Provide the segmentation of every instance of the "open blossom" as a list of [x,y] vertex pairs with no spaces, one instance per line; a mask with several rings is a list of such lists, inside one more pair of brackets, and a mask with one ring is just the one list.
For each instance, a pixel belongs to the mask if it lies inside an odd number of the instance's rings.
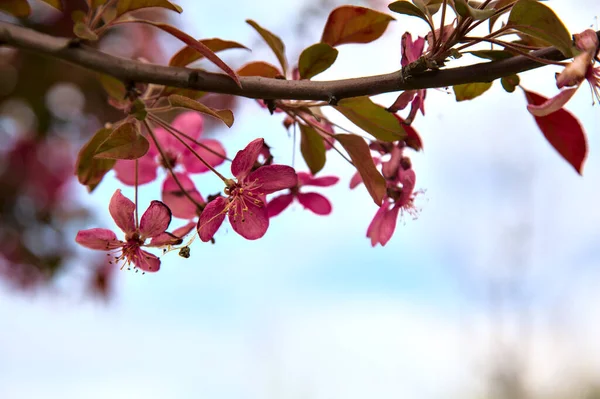
[[322,187],[331,186],[338,182],[339,178],[335,176],[314,177],[308,173],[304,172],[297,173],[298,179],[298,184],[294,187],[290,188],[290,192],[273,198],[267,205],[268,216],[273,217],[279,214],[291,204],[294,199],[298,200],[304,207],[319,215],[326,215],[330,214],[332,210],[332,206],[329,200],[321,194],[313,192],[304,193],[300,191],[301,187],[308,186],[318,186]]
[[[118,240],[115,233],[109,229],[97,228],[78,231],[76,238],[76,242],[83,246],[92,249],[114,252],[118,253],[114,258],[115,262],[125,261],[123,266],[133,264],[135,268],[148,272],[155,272],[159,270],[161,262],[158,257],[142,249],[142,247],[153,247],[166,245],[155,238],[163,237],[171,220],[171,213],[168,207],[160,201],[153,201],[141,217],[138,227],[134,219],[135,204],[130,200],[121,194],[121,190],[116,190],[110,201],[109,211],[116,224],[125,234],[124,241]],[[153,241],[149,244],[145,244],[148,239]]]
[[[201,173],[209,170],[206,166],[172,134],[162,127],[157,127],[154,131],[157,140],[165,156],[166,160],[160,156],[160,152],[151,140],[150,150],[144,156],[138,159],[138,184],[148,183],[156,179],[158,167],[169,167],[181,169],[187,173]],[[185,138],[181,137],[187,144],[211,166],[217,166],[224,162],[225,150],[219,141],[212,139],[201,139],[204,124],[202,116],[198,112],[189,111],[178,115],[172,123],[173,128],[184,133],[200,143],[207,148],[191,142]],[[114,169],[118,180],[127,185],[135,185],[135,160],[117,160]]]
[[269,219],[266,207],[265,196],[274,192],[296,186],[299,178],[293,168],[283,165],[264,165],[252,170],[264,144],[264,139],[256,139],[248,144],[245,149],[238,152],[231,164],[231,171],[237,180],[230,179],[226,183],[225,193],[227,197],[219,197],[207,204],[198,221],[198,233],[202,241],[208,241],[212,239],[227,214],[233,229],[246,239],[253,240],[262,237],[267,231],[269,224]]
[[[424,102],[426,94],[426,89],[420,89],[418,90],[407,90],[401,93],[392,106],[387,109],[391,112],[396,112],[405,109],[410,103],[411,107],[409,115],[406,119],[406,123],[410,124],[414,119],[419,109],[423,115],[425,115]],[[419,37],[414,41],[412,40],[412,36],[409,32],[405,32],[401,40],[402,52],[401,65],[404,67],[419,59],[423,53],[425,38]]]
[[600,102],[600,67],[594,65],[594,58],[599,50],[599,42],[596,34],[593,30],[589,29],[581,33],[574,35],[575,43],[581,53],[574,57],[573,62],[569,63],[560,74],[556,75],[556,84],[559,89],[562,89],[557,95],[549,99],[545,103],[538,105],[531,104],[527,106],[528,111],[535,116],[545,116],[554,112],[562,108],[572,97],[583,82],[587,80],[591,88],[593,95],[598,102]]

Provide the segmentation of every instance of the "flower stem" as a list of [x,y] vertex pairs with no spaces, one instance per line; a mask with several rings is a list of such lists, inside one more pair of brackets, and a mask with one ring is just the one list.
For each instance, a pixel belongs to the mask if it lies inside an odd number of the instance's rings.
[[138,181],[139,163],[137,158],[135,161],[135,190],[134,194],[135,206],[135,217],[136,229],[139,229],[139,223],[138,202]]
[[[205,205],[201,204],[195,200],[183,186],[181,182],[174,171],[172,165],[168,162],[166,162],[166,166],[177,185],[182,192],[199,210],[203,210]],[[167,159],[164,152],[147,120],[144,120],[144,124],[147,130],[160,154],[163,159]]]
[[[220,178],[226,184],[230,180],[226,178],[207,162],[192,148],[177,134],[182,134],[185,138],[186,135],[173,128],[168,124],[151,114],[148,114],[149,118],[155,123],[161,126],[170,131],[173,136],[178,140],[195,156],[210,170]],[[211,152],[215,153],[214,151]]]

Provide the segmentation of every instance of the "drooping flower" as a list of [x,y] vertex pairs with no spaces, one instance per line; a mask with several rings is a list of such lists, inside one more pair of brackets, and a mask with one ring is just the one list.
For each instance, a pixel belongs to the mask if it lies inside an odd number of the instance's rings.
[[159,270],[161,262],[158,257],[142,249],[142,247],[163,246],[155,244],[146,244],[146,240],[161,236],[169,226],[171,219],[171,213],[168,207],[160,201],[153,201],[141,217],[138,227],[134,219],[135,205],[131,200],[122,195],[121,190],[116,190],[110,201],[109,211],[116,224],[125,234],[124,241],[118,240],[115,233],[109,229],[95,228],[78,231],[76,238],[76,242],[87,248],[112,252],[117,252],[117,256],[113,257],[115,262],[124,261],[123,266],[133,264],[135,268],[148,272],[155,272]]
[[590,86],[594,98],[600,103],[600,67],[594,66],[595,58],[600,50],[598,38],[595,31],[589,29],[579,34],[574,35],[575,43],[577,47],[581,52],[574,57],[573,61],[566,66],[561,73],[556,75],[556,84],[559,89],[563,89],[559,93],[542,104],[538,105],[529,104],[527,107],[528,111],[535,116],[546,116],[562,108],[572,97],[583,82],[587,80]]
[[[407,90],[401,93],[393,104],[388,109],[389,112],[396,112],[404,109],[411,103],[411,109],[408,116],[405,121],[408,124],[412,123],[419,109],[423,115],[425,115],[424,102],[426,94],[426,89],[420,89],[418,90]],[[423,52],[425,41],[424,37],[418,37],[414,42],[412,39],[412,35],[408,32],[403,34],[401,41],[402,53],[401,66],[405,67],[420,58]]]
[[[149,152],[138,160],[138,184],[148,183],[156,179],[158,167],[165,167],[177,168],[187,173],[202,173],[209,170],[197,157],[169,132],[160,126],[153,130],[157,140],[165,155],[166,160],[161,157],[159,151],[151,140]],[[203,147],[182,137],[187,144],[211,166],[217,166],[224,162],[225,150],[219,141],[212,139],[201,139],[204,124],[202,116],[198,112],[189,111],[178,115],[172,123],[173,128],[189,136],[203,145]],[[135,161],[129,160],[117,160],[114,169],[118,180],[127,185],[135,185]]]
[[325,187],[335,185],[340,179],[335,176],[330,176],[314,177],[308,173],[304,172],[297,173],[298,179],[298,184],[294,187],[290,188],[290,192],[273,198],[267,205],[268,216],[273,217],[279,214],[291,204],[294,198],[307,209],[318,215],[326,215],[330,214],[332,210],[332,206],[329,200],[321,194],[314,192],[310,192],[306,193],[300,192],[301,187],[306,186],[316,186]]
[[198,232],[202,241],[210,241],[227,215],[234,230],[246,239],[253,240],[262,237],[267,231],[269,224],[269,219],[266,207],[265,196],[274,192],[296,186],[299,178],[293,168],[283,165],[264,165],[252,171],[254,165],[260,153],[263,149],[264,140],[260,138],[249,143],[246,148],[238,152],[231,164],[231,171],[237,180],[229,179],[226,183],[226,187],[224,191],[227,197],[219,197],[208,203],[201,215],[198,224]]

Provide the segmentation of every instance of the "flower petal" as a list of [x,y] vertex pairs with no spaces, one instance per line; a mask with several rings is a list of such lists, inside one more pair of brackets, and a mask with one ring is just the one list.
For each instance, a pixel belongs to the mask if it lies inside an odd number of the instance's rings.
[[269,194],[284,189],[293,187],[297,185],[298,179],[295,171],[292,167],[285,165],[265,165],[252,172],[248,178],[248,181],[253,181],[257,180],[261,184],[259,191],[264,194]]
[[327,198],[320,194],[312,192],[308,193],[299,193],[297,196],[299,202],[306,208],[319,215],[327,215],[331,213],[332,209],[331,203]]
[[225,217],[225,210],[227,203],[226,199],[222,197],[219,197],[208,203],[201,215],[198,222],[197,227],[200,239],[204,242],[210,241],[221,225]]
[[109,212],[119,228],[127,234],[135,232],[136,230],[134,218],[135,204],[129,199],[122,195],[121,190],[117,189],[110,200],[109,207]]
[[162,201],[153,200],[147,210],[145,211],[140,220],[140,224],[139,228],[142,240],[156,236],[166,231],[171,221],[172,215],[170,209]]
[[417,90],[408,90],[403,92],[398,96],[396,100],[387,110],[390,112],[396,112],[405,109],[417,94]]
[[538,105],[528,104],[527,108],[530,113],[535,116],[545,116],[557,111],[563,107],[571,98],[575,93],[579,87],[574,87],[572,88],[567,88],[562,90],[555,96],[549,99],[542,104]]
[[169,245],[179,245],[184,241],[180,237],[168,232],[164,232],[154,237],[153,236],[149,244],[145,246],[152,247],[161,247]]
[[239,211],[236,213],[229,211],[229,219],[233,229],[243,237],[249,240],[253,240],[263,237],[269,226],[269,220],[266,206],[261,202],[259,206],[251,202],[246,202],[248,209],[245,211]]
[[395,206],[390,210],[388,209],[389,205],[389,201],[385,200],[381,207],[377,212],[367,230],[367,235],[371,240],[371,244],[374,248],[377,243],[385,246],[392,236],[395,229],[397,219],[400,208],[399,206]]
[[[148,152],[146,155],[138,159],[138,185],[142,185],[151,182],[156,179],[157,173],[157,166],[153,155],[148,156]],[[116,178],[126,185],[135,186],[135,160],[117,160],[113,168],[116,174]]]
[[361,183],[362,183],[362,178],[359,172],[356,172],[352,177],[350,181],[350,189],[354,189],[356,187]]
[[134,264],[140,269],[146,272],[155,272],[159,271],[161,263],[160,259],[155,255],[143,250],[139,250],[138,256],[136,256]]
[[401,167],[398,173],[398,182],[402,184],[402,191],[400,196],[396,202],[399,206],[403,206],[409,203],[412,197],[413,192],[415,188],[416,182],[416,175],[413,169],[403,170]]
[[172,232],[172,234],[178,237],[182,238],[184,237],[191,232],[193,228],[197,225],[197,223],[193,221],[191,221],[185,225],[176,229]]
[[322,176],[320,177],[314,178],[314,177],[308,182],[303,184],[303,185],[308,186],[314,186],[325,187],[334,185],[339,182],[339,177],[335,176]]
[[260,153],[263,148],[264,141],[262,138],[258,138],[249,143],[243,150],[239,150],[232,162],[231,169],[232,174],[239,180],[241,180],[249,174]]
[[189,112],[184,112],[177,116],[172,123],[172,126],[176,129],[186,134],[195,139],[198,139],[201,135],[203,131],[204,122],[201,114],[197,112],[191,111],[187,111]]
[[273,217],[279,214],[289,206],[293,199],[295,195],[291,194],[286,194],[278,196],[273,198],[268,202],[267,207],[267,211],[269,218]]
[[122,246],[122,242],[117,239],[115,233],[110,230],[102,228],[92,228],[94,229],[80,230],[77,234],[75,240],[77,243],[87,248],[97,250],[108,250],[115,249]]
[[403,34],[401,40],[402,56],[401,60],[401,64],[403,67],[417,60],[421,55],[423,51],[424,47],[425,41],[423,37],[418,37],[413,43],[412,36],[409,32]]
[[[185,219],[194,219],[198,214],[197,205],[192,202],[177,183],[170,173],[165,179],[162,190],[162,200],[170,209],[174,217]],[[201,204],[206,203],[188,175],[183,173],[175,173],[184,190],[195,200]]]
[[[196,144],[192,146],[197,154],[212,167],[215,167],[221,164],[225,161],[226,151],[219,141],[212,139],[206,139],[198,141],[209,149],[205,148]],[[187,148],[182,157],[182,163],[188,173],[200,173],[207,172],[209,169],[192,153]]]

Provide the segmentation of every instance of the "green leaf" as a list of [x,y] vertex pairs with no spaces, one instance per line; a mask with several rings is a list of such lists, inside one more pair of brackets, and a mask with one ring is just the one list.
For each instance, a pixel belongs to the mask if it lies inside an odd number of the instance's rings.
[[298,66],[301,79],[309,79],[326,70],[334,63],[338,55],[338,50],[325,43],[317,43],[307,48],[300,54]]
[[127,122],[116,128],[98,148],[95,154],[95,158],[108,159],[126,159],[130,160],[137,159],[143,156],[148,152],[149,146],[148,140],[140,134],[139,129],[137,124],[132,122]]
[[7,13],[19,18],[21,17],[25,17],[29,16],[31,12],[31,8],[26,0],[4,0],[0,2],[0,10]]
[[514,74],[509,76],[503,77],[501,78],[501,82],[502,86],[505,90],[506,91],[510,93],[514,92],[516,88],[520,83],[520,79],[518,75]]
[[413,16],[420,18],[426,22],[429,23],[427,16],[422,10],[408,1],[402,0],[404,1],[397,1],[388,5],[389,9],[394,12],[406,15]]
[[63,10],[61,0],[40,0],[42,1],[54,8],[60,11],[62,11]]
[[228,110],[219,110],[213,109],[195,100],[177,94],[173,94],[168,97],[170,104],[174,107],[179,107],[193,110],[209,115],[218,119],[225,123],[229,127],[231,127],[234,121],[234,117],[232,111]]
[[428,19],[432,19],[430,17],[438,12],[442,4],[442,0],[413,0],[413,2],[422,12],[422,13],[426,15]]
[[299,123],[301,135],[300,148],[304,159],[312,174],[315,175],[324,167],[326,160],[326,150],[323,138],[313,127]]
[[92,41],[97,41],[98,37],[96,33],[92,30],[85,24],[82,22],[76,22],[74,25],[73,30],[74,34],[78,37],[85,40]]
[[245,21],[250,25],[256,30],[271,49],[274,53],[278,60],[285,76],[287,69],[287,62],[285,54],[285,46],[283,42],[279,37],[267,30],[258,25],[255,21],[249,19]]
[[461,17],[465,18],[470,17],[475,20],[484,20],[491,17],[495,13],[495,9],[480,9],[470,6],[466,0],[455,0],[455,10]]
[[474,83],[470,83],[459,85],[452,86],[455,94],[456,101],[461,102],[459,101],[471,100],[481,95],[485,92],[492,86],[492,82],[478,82]]
[[104,128],[97,131],[92,137],[81,149],[77,157],[75,168],[78,180],[82,185],[86,185],[90,192],[101,182],[105,174],[112,169],[116,161],[113,159],[98,159],[93,157],[97,149],[108,137],[113,129]]
[[187,34],[172,26],[167,24],[147,20],[137,19],[129,19],[122,22],[133,23],[142,23],[154,26],[168,33],[177,38],[200,53],[216,65],[235,81],[240,88],[241,84],[237,75],[233,69],[232,69],[211,50],[205,45]]
[[[175,66],[184,67],[200,59],[204,58],[204,55],[200,53],[193,48],[186,46],[177,52],[171,59],[169,63],[170,66]],[[199,41],[212,51],[215,53],[225,50],[238,48],[248,50],[248,48],[234,41],[228,41],[216,38],[199,40]]]
[[351,134],[336,134],[335,138],[343,147],[349,155],[353,163],[360,175],[369,193],[377,205],[381,206],[384,197],[386,193],[386,182],[384,178],[379,172],[376,167],[371,156],[370,150],[364,139],[359,136]]
[[257,76],[269,78],[277,78],[282,79],[284,77],[281,71],[276,67],[271,64],[265,62],[259,61],[254,61],[256,62],[251,62],[241,67],[237,72],[239,76]]
[[372,102],[370,98],[365,96],[365,97],[348,98],[340,101],[334,108],[356,125],[380,140],[389,142],[401,140],[406,136],[405,132],[399,121],[383,107]]
[[182,9],[179,5],[174,4],[167,0],[118,0],[117,5],[117,16],[120,16],[128,12],[136,10],[145,8],[156,7],[164,8],[181,13]]
[[394,18],[386,14],[366,8],[357,6],[342,6],[333,10],[330,14],[327,21],[322,35],[321,42],[326,43],[334,47],[342,44],[353,43],[369,43],[381,37],[388,25]]
[[120,101],[124,101],[127,91],[125,86],[123,82],[111,76],[103,74],[98,73],[97,77],[102,86],[109,96],[116,100]]
[[162,95],[167,97],[172,94],[176,94],[196,100],[197,100],[207,94],[206,92],[202,91],[182,88],[174,87],[167,87],[163,90]]
[[[494,7],[497,11],[516,2],[518,0],[498,0],[494,5]],[[508,8],[508,9],[489,18],[489,31],[492,32],[493,27],[498,18],[505,13],[510,11],[511,9],[512,8]]]
[[502,50],[478,50],[474,51],[469,51],[465,53],[471,54],[479,58],[486,59],[494,61],[497,61],[513,57],[514,55],[508,51]]
[[542,40],[554,46],[558,49],[567,57],[573,57],[571,36],[562,22],[550,8],[534,0],[520,0],[515,3],[509,16],[507,26],[508,26],[518,31]]

